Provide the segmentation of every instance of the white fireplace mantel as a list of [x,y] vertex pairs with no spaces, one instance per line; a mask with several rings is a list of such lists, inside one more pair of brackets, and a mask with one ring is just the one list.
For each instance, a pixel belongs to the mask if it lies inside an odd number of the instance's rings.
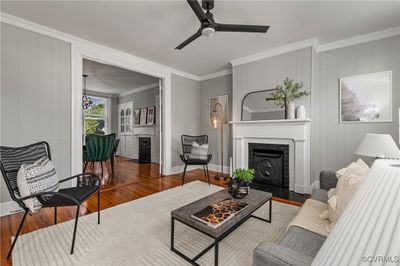
[[311,193],[310,176],[310,152],[311,148],[310,141],[310,131],[311,119],[300,120],[294,119],[292,120],[271,120],[249,121],[230,121],[233,128],[233,168],[248,168],[248,151],[249,143],[281,144],[289,146],[289,189],[299,193]]

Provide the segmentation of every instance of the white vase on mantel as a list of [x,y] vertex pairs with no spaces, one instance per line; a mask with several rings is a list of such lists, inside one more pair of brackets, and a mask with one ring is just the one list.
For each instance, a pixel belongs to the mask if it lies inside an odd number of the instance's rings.
[[304,105],[299,105],[301,106],[297,107],[296,118],[300,120],[305,120],[306,118],[306,109]]
[[288,102],[286,108],[286,119],[295,119],[295,103],[291,101],[292,102]]

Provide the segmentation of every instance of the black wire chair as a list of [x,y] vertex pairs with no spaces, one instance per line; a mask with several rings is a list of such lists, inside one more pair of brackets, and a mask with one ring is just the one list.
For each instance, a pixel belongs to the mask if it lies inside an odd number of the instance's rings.
[[46,156],[51,160],[50,148],[47,142],[43,141],[22,147],[10,147],[0,146],[0,169],[11,197],[25,212],[18,228],[7,257],[9,259],[24,223],[28,213],[31,215],[29,208],[25,205],[23,201],[28,199],[35,198],[42,204],[42,207],[54,207],[54,224],[57,224],[57,207],[72,206],[77,206],[74,229],[72,238],[71,255],[73,254],[80,207],[83,202],[96,193],[98,197],[98,224],[100,224],[100,180],[96,175],[89,173],[84,173],[72,176],[68,178],[59,181],[60,184],[73,179],[77,179],[76,186],[74,187],[59,189],[59,192],[42,192],[30,195],[31,196],[21,197],[17,185],[17,174],[22,164],[31,164],[43,157]]
[[182,147],[182,151],[184,153],[180,155],[181,160],[184,162],[185,166],[184,165],[184,170],[182,176],[182,186],[183,186],[186,173],[187,166],[190,165],[202,165],[206,182],[208,179],[208,184],[210,184],[210,179],[209,177],[208,164],[213,156],[211,154],[207,155],[207,159],[204,159],[190,158],[190,154],[192,150],[193,145],[193,141],[200,145],[207,144],[208,144],[208,136],[206,135],[194,136],[186,135],[182,135],[181,137]]

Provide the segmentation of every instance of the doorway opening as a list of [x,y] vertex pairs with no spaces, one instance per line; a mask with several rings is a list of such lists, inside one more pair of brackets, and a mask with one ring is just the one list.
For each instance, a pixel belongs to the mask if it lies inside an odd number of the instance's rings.
[[83,170],[87,172],[95,172],[101,179],[103,189],[139,182],[145,179],[158,178],[161,173],[162,136],[161,125],[162,106],[161,79],[112,65],[106,64],[83,58],[82,95],[82,134]]

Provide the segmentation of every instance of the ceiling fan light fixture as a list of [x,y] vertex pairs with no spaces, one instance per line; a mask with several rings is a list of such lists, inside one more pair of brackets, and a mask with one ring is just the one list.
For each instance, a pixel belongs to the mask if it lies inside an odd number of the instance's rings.
[[206,37],[213,37],[215,33],[215,29],[211,27],[207,27],[202,30],[202,35]]

